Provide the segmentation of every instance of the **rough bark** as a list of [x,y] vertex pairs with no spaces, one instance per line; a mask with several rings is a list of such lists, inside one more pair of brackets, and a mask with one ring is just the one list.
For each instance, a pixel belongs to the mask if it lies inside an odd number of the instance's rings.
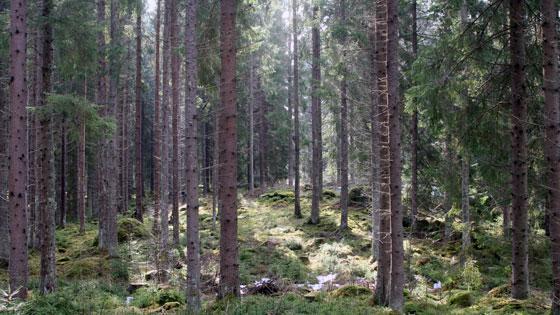
[[512,136],[512,155],[511,159],[512,191],[512,298],[525,299],[528,295],[528,232],[527,193],[527,137],[526,133],[527,125],[526,77],[525,42],[525,2],[520,0],[510,0],[510,37],[512,110],[511,114]]
[[185,80],[185,128],[186,133],[185,142],[186,156],[185,154],[186,177],[187,209],[187,282],[186,290],[187,304],[192,313],[196,313],[200,311],[201,304],[200,297],[201,293],[200,270],[201,270],[200,259],[199,214],[198,189],[198,157],[197,153],[198,131],[198,120],[196,99],[197,97],[197,84],[198,80],[197,71],[198,67],[197,60],[198,56],[197,43],[197,20],[198,0],[187,0],[187,4],[185,20],[185,47],[186,51],[185,66],[186,75]]
[[[341,215],[340,230],[345,230],[348,226],[348,135],[347,118],[348,114],[347,99],[347,75],[345,66],[346,58],[346,35],[341,40],[343,64],[340,98],[341,96],[340,121],[340,182],[341,191],[340,196]],[[340,20],[341,25],[345,25],[346,21],[346,5],[345,0],[340,0]]]
[[60,198],[59,211],[59,220],[58,225],[63,228],[65,227],[66,223],[67,210],[66,201],[66,169],[67,147],[67,143],[66,124],[64,118],[61,124],[60,139],[60,148],[61,152],[60,161],[60,187],[59,194],[60,192],[59,200]]
[[172,155],[172,187],[171,191],[172,207],[173,242],[176,247],[179,245],[179,161],[179,144],[178,140],[179,136],[178,126],[179,116],[179,90],[180,80],[179,76],[180,70],[179,57],[179,46],[178,37],[179,29],[177,21],[177,0],[171,0],[172,4],[172,8],[170,12],[170,16],[171,30],[170,34],[171,50],[171,69],[172,91],[172,142],[173,146]]
[[255,81],[254,74],[254,69],[255,65],[254,58],[254,53],[251,53],[250,58],[250,68],[249,72],[250,76],[249,81],[249,119],[249,180],[249,193],[252,197],[254,194],[254,186],[255,188],[254,179],[254,116],[255,94],[255,89],[254,85]]
[[85,152],[86,140],[86,133],[85,118],[80,116],[79,121],[79,134],[77,148],[77,209],[79,224],[79,232],[82,236],[85,232],[85,210],[86,206],[85,202],[86,178],[86,156]]
[[[39,120],[39,136],[38,140],[39,158],[40,169],[38,182],[39,196],[39,231],[41,239],[40,246],[41,259],[40,266],[40,280],[39,293],[46,294],[53,292],[56,288],[55,232],[55,211],[56,207],[54,187],[55,183],[54,170],[54,161],[53,142],[51,130],[51,117],[47,114],[41,114]],[[42,22],[40,30],[41,73],[38,77],[42,79],[38,84],[38,102],[40,107],[46,106],[47,99],[47,95],[51,90],[52,58],[52,27],[49,21],[52,8],[52,0],[43,0],[41,3],[41,12]]]
[[555,315],[560,314],[560,201],[560,192],[557,187],[560,187],[560,168],[558,164],[560,157],[558,150],[560,143],[560,119],[558,59],[557,4],[552,0],[541,0],[543,43],[544,56],[543,63],[544,82],[543,87],[545,101],[545,133],[544,148],[545,158],[548,165],[547,180],[548,194],[549,204],[548,202],[549,223],[551,246],[552,270],[553,278],[552,301],[551,313]]
[[165,0],[164,17],[163,47],[162,66],[162,88],[163,90],[161,106],[162,114],[161,121],[162,129],[161,158],[162,167],[161,170],[162,175],[161,188],[161,212],[160,216],[161,230],[161,239],[160,241],[162,265],[166,267],[167,261],[167,249],[169,241],[169,179],[169,109],[171,89],[170,82],[170,63],[171,59],[170,42],[170,20],[171,0]]
[[[418,111],[416,107],[413,109],[411,131],[412,135],[411,152],[411,220],[411,228],[413,233],[416,233],[417,211],[417,203],[418,181]],[[416,58],[418,53],[418,41],[417,18],[417,1],[415,0],[412,3],[411,13],[412,15],[412,49],[413,57]]]
[[222,0],[221,5],[220,47],[221,55],[221,75],[220,90],[221,108],[219,114],[219,122],[218,126],[220,135],[219,140],[219,186],[220,222],[220,287],[219,294],[220,298],[240,295],[239,278],[239,263],[237,243],[237,157],[236,142],[237,138],[236,121],[236,83],[235,79],[236,65],[236,31],[235,27],[236,15],[236,0]]
[[387,56],[387,10],[386,1],[381,0],[377,0],[376,9],[376,60],[378,91],[379,156],[379,183],[379,235],[377,238],[379,241],[379,256],[377,262],[377,274],[375,296],[376,302],[380,305],[388,305],[390,293],[391,242],[390,225],[390,168],[389,163],[390,159],[389,154],[389,122],[387,84],[387,66],[386,62]]
[[268,185],[268,131],[267,110],[268,104],[266,99],[264,90],[262,88],[261,79],[258,75],[257,80],[258,101],[259,107],[258,111],[259,119],[259,167],[260,191],[263,192],[265,191]]
[[294,133],[293,137],[294,147],[294,214],[297,219],[302,217],[300,201],[300,136],[299,132],[300,128],[299,123],[299,70],[298,53],[297,10],[297,0],[292,0],[292,11],[293,43],[293,97]]
[[[9,227],[10,215],[9,208],[8,189],[9,159],[8,152],[10,134],[9,129],[10,124],[9,119],[10,109],[6,98],[5,85],[1,83],[0,88],[0,218],[4,218],[0,222],[0,239],[6,240],[0,243],[0,265],[7,265],[9,261],[10,250],[9,233]],[[7,61],[0,61],[0,71],[6,71],[7,63]],[[33,215],[33,207],[30,201],[29,213]],[[28,144],[32,144],[32,136],[33,132],[29,132],[30,135]],[[30,161],[32,149],[30,147],[27,151]],[[29,174],[31,174],[33,168],[28,166]],[[33,237],[32,233],[28,239],[30,242]],[[33,187],[29,185],[29,192]],[[30,226],[32,227],[33,222],[30,222]],[[27,119],[30,120],[30,114]],[[28,229],[32,231],[33,227]]]
[[25,0],[11,0],[10,6],[10,114],[9,159],[9,177],[8,181],[10,250],[9,263],[9,283],[12,290],[19,289],[18,297],[25,299],[27,295],[28,271],[27,236],[26,230],[27,226],[26,201],[26,172],[27,168],[26,113],[27,97],[26,74],[26,48],[27,26],[27,4]]
[[142,3],[140,0],[139,2],[136,14],[136,67],[135,98],[135,179],[136,203],[135,217],[140,221],[143,221],[143,164],[142,132],[143,128],[142,123],[143,119],[142,98],[142,80],[141,76],[142,70],[142,21],[141,17],[142,13]]
[[[293,72],[291,56],[288,54],[288,75],[287,73],[288,84],[287,88],[288,92],[288,97],[287,101],[288,107],[288,124],[289,128],[288,151],[288,177],[287,182],[289,187],[293,187],[294,183],[294,153],[293,130],[293,85],[292,80]],[[287,33],[287,40],[288,52],[290,49],[290,37]]]
[[469,185],[470,169],[469,160],[467,156],[463,156],[461,160],[461,205],[463,227],[462,232],[462,247],[461,249],[462,253],[462,257],[463,263],[469,253],[471,244],[470,233],[471,227],[470,218],[469,195]]
[[154,217],[153,231],[156,237],[156,241],[159,242],[160,232],[161,228],[160,223],[161,193],[161,147],[162,143],[161,120],[160,114],[161,110],[160,105],[160,40],[161,18],[161,0],[157,1],[155,28],[156,33],[155,36],[155,88],[154,111],[154,119],[153,123],[154,133],[154,147],[153,151],[154,157],[154,210],[153,219]]
[[312,186],[312,202],[310,223],[315,224],[319,224],[320,209],[322,169],[322,157],[321,134],[321,109],[320,88],[321,82],[320,59],[320,33],[319,29],[320,25],[319,8],[316,4],[313,8],[312,45],[312,74],[311,91],[312,131],[312,172],[311,176]]

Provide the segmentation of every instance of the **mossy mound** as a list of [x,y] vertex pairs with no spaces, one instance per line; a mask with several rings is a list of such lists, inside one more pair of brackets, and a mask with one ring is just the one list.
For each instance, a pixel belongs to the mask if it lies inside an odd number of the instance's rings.
[[132,240],[137,239],[145,239],[150,236],[150,232],[143,223],[133,218],[120,218],[118,221],[118,241],[123,242]]
[[293,191],[279,190],[275,190],[277,191],[272,191],[261,195],[258,199],[262,202],[274,204],[281,203],[293,203],[295,199],[294,193]]
[[325,188],[322,193],[322,197],[326,199],[331,199],[336,198],[336,194],[335,192],[331,190],[326,190]]
[[448,302],[451,305],[462,307],[468,307],[474,304],[474,299],[471,292],[467,291],[460,291],[455,293],[449,297]]
[[356,186],[351,188],[348,195],[350,204],[356,206],[363,206],[361,207],[367,206],[367,205],[371,200],[370,192],[370,188],[367,186],[362,186],[364,185],[360,186]]
[[353,297],[363,295],[371,295],[372,293],[370,289],[362,286],[351,285],[347,285],[337,289],[331,292],[331,296],[335,298],[348,297]]
[[92,279],[104,276],[110,274],[111,268],[109,262],[106,258],[97,256],[93,256],[91,257],[87,257],[71,261],[65,264],[64,268],[62,271],[63,276],[69,279]]

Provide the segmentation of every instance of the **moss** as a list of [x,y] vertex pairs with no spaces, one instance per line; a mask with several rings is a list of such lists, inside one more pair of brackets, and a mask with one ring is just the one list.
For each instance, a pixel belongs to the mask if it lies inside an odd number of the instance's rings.
[[69,279],[91,279],[101,277],[110,274],[110,267],[109,262],[106,258],[94,256],[95,257],[89,257],[83,258],[69,262],[65,266],[62,270],[62,275]]
[[322,193],[322,197],[326,199],[331,199],[336,198],[336,193],[334,191],[326,189],[324,189]]
[[451,305],[462,307],[468,307],[474,304],[474,299],[471,292],[469,291],[460,291],[455,293],[449,297],[448,302]]
[[133,218],[120,218],[118,221],[118,241],[123,242],[128,241],[134,239],[145,239],[150,236],[150,232],[143,223]]
[[347,285],[337,289],[332,292],[331,291],[331,296],[336,298],[345,297],[353,297],[361,295],[371,295],[372,293],[370,289],[362,286],[351,285]]
[[357,206],[366,206],[370,200],[370,190],[368,186],[356,186],[351,188],[348,195],[350,204]]

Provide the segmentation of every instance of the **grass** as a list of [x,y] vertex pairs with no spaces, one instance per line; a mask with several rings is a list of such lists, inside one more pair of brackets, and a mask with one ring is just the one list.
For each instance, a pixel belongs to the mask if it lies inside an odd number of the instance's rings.
[[[264,277],[274,279],[281,284],[282,290],[277,296],[246,296],[235,300],[215,301],[216,280],[219,269],[219,224],[213,229],[211,207],[211,201],[202,199],[200,212],[202,273],[204,314],[390,314],[390,310],[372,305],[370,289],[363,287],[374,283],[375,269],[371,259],[371,224],[369,210],[361,207],[351,207],[349,213],[349,229],[342,232],[338,230],[339,215],[338,198],[324,198],[321,204],[321,219],[318,225],[309,225],[310,205],[309,192],[304,193],[302,201],[303,219],[293,217],[293,194],[287,190],[269,191],[257,199],[240,198],[238,213],[239,221],[239,244],[240,280],[243,285],[249,285]],[[429,239],[405,239],[407,280],[406,291],[406,312],[414,314],[542,314],[549,310],[550,264],[547,238],[539,232],[532,234],[530,247],[531,281],[531,296],[526,302],[509,299],[507,284],[510,274],[510,247],[501,235],[499,222],[487,222],[473,229],[473,261],[467,274],[459,264],[460,242],[443,243]],[[156,267],[152,264],[155,243],[151,236],[151,219],[142,224],[132,219],[119,218],[122,228],[119,247],[120,259],[109,259],[96,249],[97,225],[87,224],[85,236],[78,235],[78,226],[73,224],[56,231],[57,249],[57,271],[59,278],[59,292],[43,297],[32,294],[30,300],[24,306],[24,314],[69,314],[92,313],[138,314],[161,311],[184,314],[183,285],[186,274],[185,268],[171,268],[170,284],[164,287],[148,280],[148,287],[137,291],[131,295],[134,299],[130,305],[125,305],[127,283],[146,282],[143,275]],[[303,289],[292,289],[298,284],[317,282],[316,276],[337,273],[335,282],[341,287],[329,293],[312,293]],[[30,261],[30,283],[32,291],[38,286],[39,254],[31,250]],[[176,260],[185,254],[186,241],[182,230],[181,247],[171,250],[171,257]],[[7,276],[6,270],[0,269],[0,288],[6,288]],[[432,288],[435,281],[442,281],[443,290],[435,293]],[[180,211],[181,228],[185,228],[186,212]]]

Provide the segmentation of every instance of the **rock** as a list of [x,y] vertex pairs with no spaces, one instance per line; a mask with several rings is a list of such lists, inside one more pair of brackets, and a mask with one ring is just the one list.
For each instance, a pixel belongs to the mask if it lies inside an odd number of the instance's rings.
[[131,283],[128,285],[127,292],[128,292],[132,294],[133,293],[139,289],[144,287],[148,287],[150,285],[146,283]]
[[151,281],[157,279],[155,278],[164,279],[168,279],[170,274],[169,271],[165,270],[160,270],[159,272],[156,270],[151,270],[144,275],[145,280],[147,281]]
[[474,300],[471,293],[467,291],[461,291],[455,293],[448,299],[448,303],[451,305],[455,305],[461,307],[468,307],[474,304]]
[[171,310],[177,308],[178,308],[182,305],[178,302],[167,302],[161,307],[165,310]]

